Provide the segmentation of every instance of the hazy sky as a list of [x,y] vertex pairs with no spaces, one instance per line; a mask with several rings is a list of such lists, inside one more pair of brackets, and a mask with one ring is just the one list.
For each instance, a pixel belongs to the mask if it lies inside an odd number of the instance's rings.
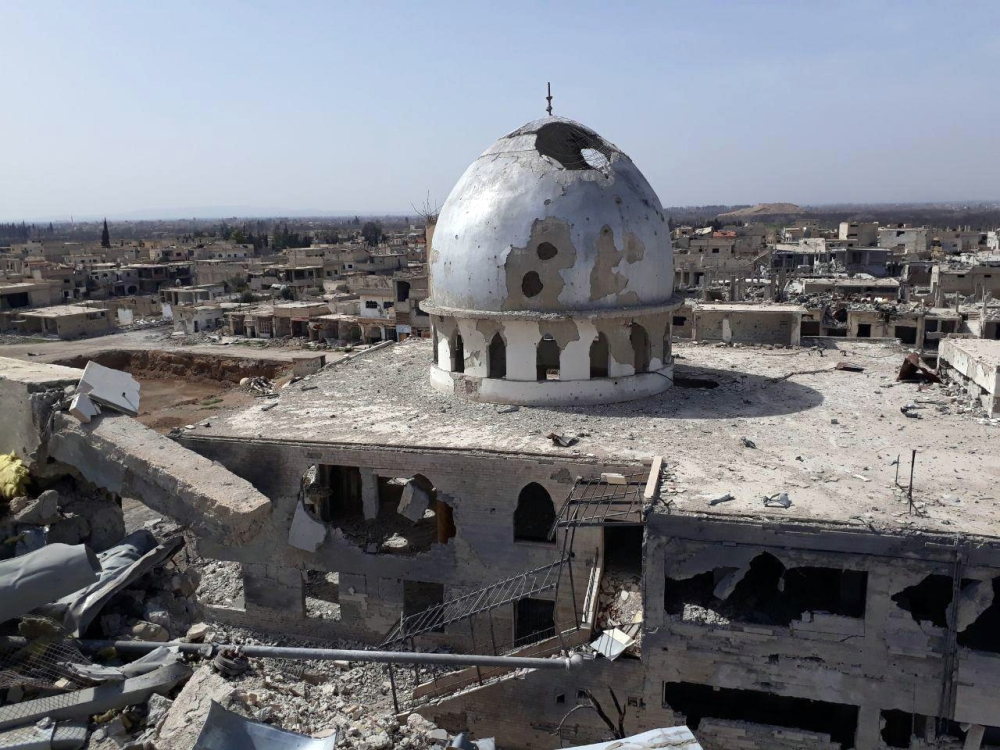
[[1000,2],[819,2],[511,2],[241,2],[0,0],[0,219],[83,216],[185,215],[256,211],[409,212],[429,194],[440,204],[465,167],[502,134],[544,114],[544,83],[552,80],[555,111],[592,127],[632,156],[666,205],[784,201],[800,203],[1000,199]]

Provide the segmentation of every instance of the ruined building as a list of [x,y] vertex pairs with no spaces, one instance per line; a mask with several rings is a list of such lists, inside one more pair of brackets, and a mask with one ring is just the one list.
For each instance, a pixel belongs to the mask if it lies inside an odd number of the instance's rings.
[[893,341],[837,341],[824,348],[752,349],[669,343],[673,298],[670,247],[657,198],[625,155],[586,127],[550,117],[506,135],[469,169],[446,204],[434,233],[428,301],[434,338],[387,342],[329,365],[283,389],[279,396],[180,430],[172,450],[136,439],[117,415],[91,426],[56,417],[49,452],[96,483],[144,489],[160,507],[178,475],[184,495],[175,512],[199,535],[199,554],[240,565],[243,588],[236,605],[208,607],[213,618],[289,634],[355,639],[377,646],[545,656],[573,649],[596,657],[569,671],[478,669],[418,676],[419,686],[399,701],[447,729],[503,738],[505,748],[553,748],[608,739],[608,725],[585,703],[593,696],[632,733],[687,723],[707,750],[975,748],[1000,744],[1000,538],[996,535],[1000,434],[942,386],[896,381],[903,350]]

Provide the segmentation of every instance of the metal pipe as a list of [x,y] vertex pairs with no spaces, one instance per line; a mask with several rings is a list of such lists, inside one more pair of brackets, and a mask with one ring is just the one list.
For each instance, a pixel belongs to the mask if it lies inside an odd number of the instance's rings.
[[[547,669],[568,669],[584,663],[584,657],[578,654],[567,657],[550,658],[497,656],[473,654],[446,654],[291,647],[209,643],[202,644],[178,642],[119,641],[109,640],[78,640],[77,644],[85,651],[98,651],[111,647],[123,653],[146,653],[162,646],[178,647],[181,652],[208,655],[227,650],[238,650],[246,656],[253,657],[311,660],[327,660],[414,664],[427,664],[458,667],[471,666]],[[24,638],[0,638],[0,643],[27,643]]]

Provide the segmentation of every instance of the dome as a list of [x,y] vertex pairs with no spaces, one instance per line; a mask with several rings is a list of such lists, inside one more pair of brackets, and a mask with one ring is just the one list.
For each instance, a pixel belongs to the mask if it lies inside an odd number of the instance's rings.
[[668,226],[658,196],[627,155],[587,127],[566,118],[548,117],[528,124],[500,138],[465,171],[442,208],[432,239],[430,258],[430,302],[439,310],[494,313],[564,313],[661,306],[671,302],[674,273]]

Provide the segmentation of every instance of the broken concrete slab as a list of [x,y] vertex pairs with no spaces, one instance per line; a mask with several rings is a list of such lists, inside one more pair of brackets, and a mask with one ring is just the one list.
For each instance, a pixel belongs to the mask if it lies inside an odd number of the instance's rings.
[[53,417],[53,428],[48,447],[53,457],[78,469],[88,481],[119,495],[141,498],[145,505],[189,527],[197,534],[211,537],[222,544],[243,544],[256,535],[271,512],[271,502],[248,482],[231,473],[222,466],[203,457],[131,419],[111,414],[88,425],[81,424],[65,413],[55,413]]
[[308,552],[315,552],[325,541],[328,530],[327,526],[313,518],[305,508],[301,500],[297,505],[289,531],[288,540],[289,545]]
[[0,750],[77,750],[87,744],[87,721],[54,722],[48,719],[42,719],[36,724],[0,731]]
[[281,729],[247,719],[212,700],[207,718],[194,746],[193,750],[270,750],[274,748],[284,748],[288,750],[334,750],[338,739],[336,731],[328,737],[316,738]]
[[398,508],[397,512],[412,522],[416,522],[422,518],[430,502],[430,495],[423,488],[418,485],[411,478],[404,486]]
[[132,416],[138,416],[140,397],[140,384],[129,373],[109,368],[90,360],[86,366],[78,387],[78,392],[87,396],[96,403]]
[[[992,605],[994,598],[994,593],[992,581],[977,580],[968,584],[961,589],[958,595],[956,623],[954,625],[958,632],[964,631],[973,623]],[[951,618],[951,609],[947,615]]]
[[0,402],[3,406],[4,429],[0,430],[0,453],[14,453],[29,464],[28,468],[32,470],[44,463],[44,438],[49,415],[54,404],[65,398],[65,387],[76,385],[83,374],[82,370],[54,365],[45,365],[7,358],[0,358]]
[[3,603],[0,613],[0,623],[19,617],[39,607],[91,584],[97,581],[101,566],[96,555],[83,545],[51,544],[27,554],[0,562],[0,599]]
[[77,393],[71,401],[69,410],[71,414],[83,423],[89,423],[92,418],[101,414],[101,409],[87,394],[81,393]]
[[229,706],[235,693],[235,688],[207,665],[197,669],[174,700],[159,730],[156,741],[156,747],[160,750],[192,750],[213,703]]
[[74,719],[102,713],[113,709],[144,702],[152,693],[165,693],[192,674],[190,668],[181,663],[174,663],[147,674],[117,683],[112,683],[68,693],[60,694],[0,707],[0,729],[28,725],[47,717],[53,720]]
[[47,525],[59,519],[59,493],[53,490],[48,490],[41,493],[36,499],[29,501],[27,505],[13,516],[14,522],[19,524],[42,525]]

